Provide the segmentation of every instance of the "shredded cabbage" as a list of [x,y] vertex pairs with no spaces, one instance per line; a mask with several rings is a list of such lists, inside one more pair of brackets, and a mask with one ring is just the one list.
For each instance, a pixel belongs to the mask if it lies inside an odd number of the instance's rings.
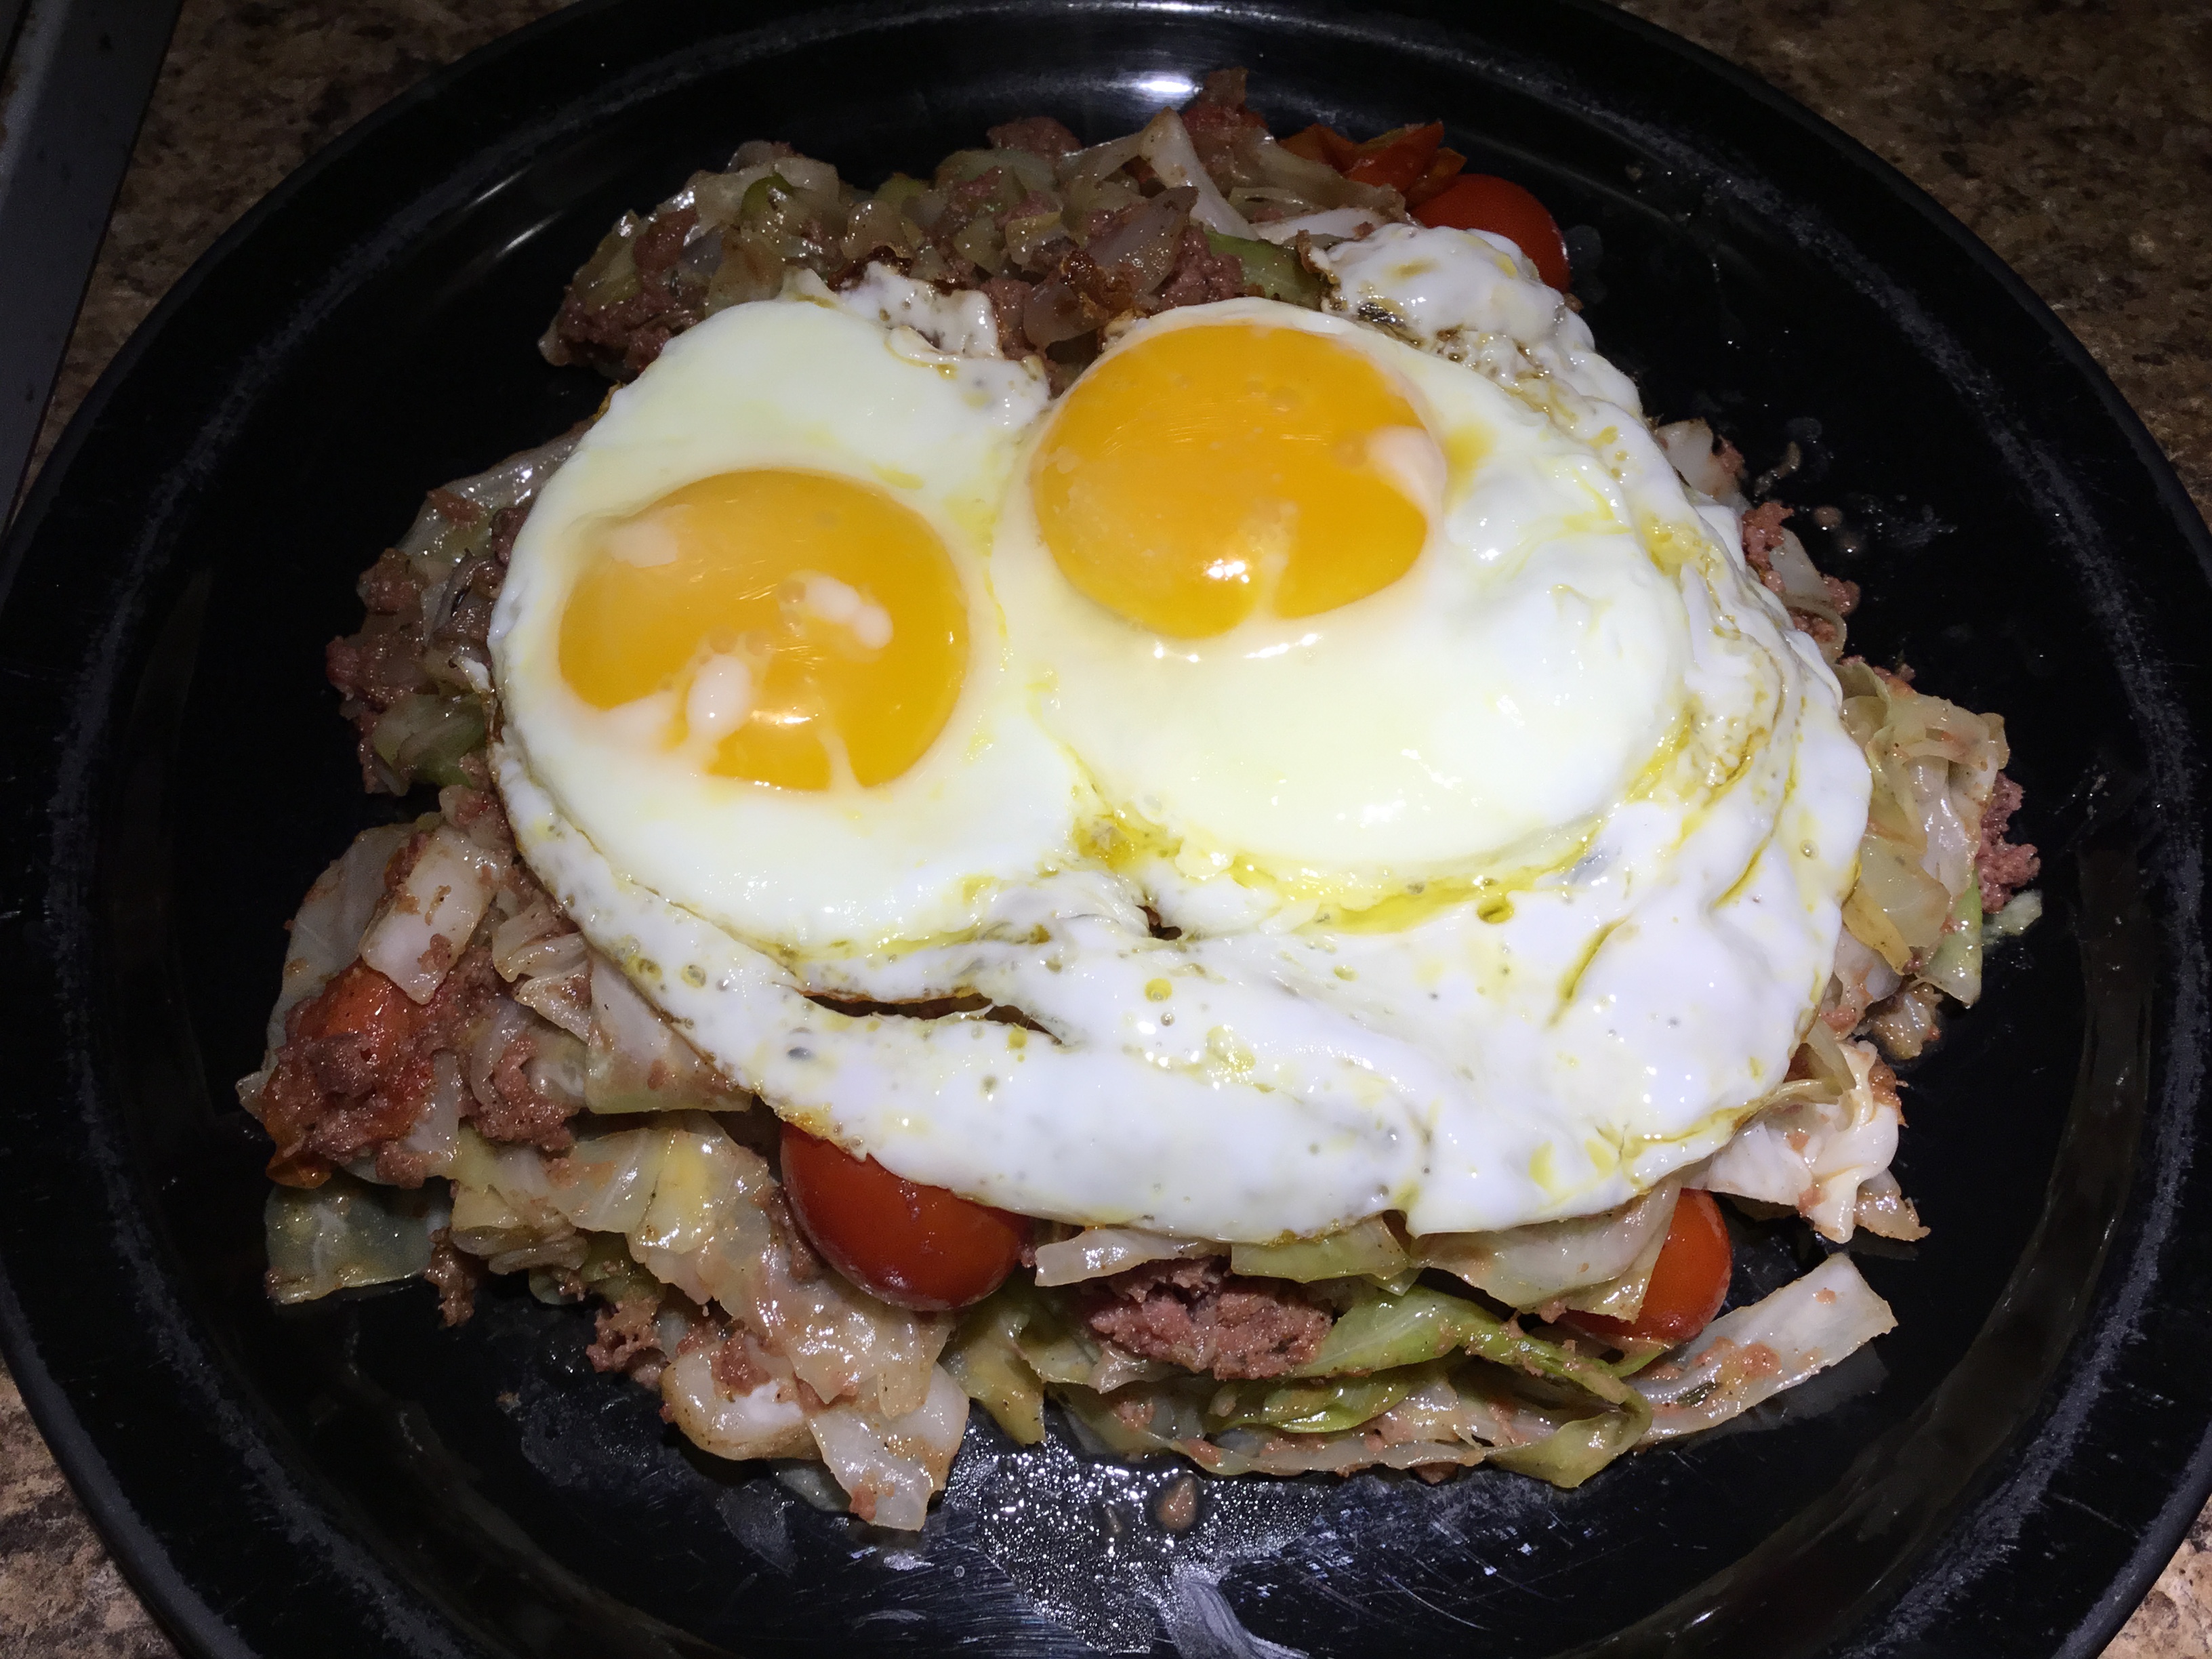
[[1388,1280],[1396,1278],[1412,1263],[1407,1249],[1387,1220],[1377,1215],[1319,1237],[1267,1245],[1237,1243],[1230,1248],[1231,1271],[1239,1274],[1309,1282],[1360,1276]]
[[589,967],[592,1019],[583,1084],[584,1102],[594,1112],[606,1114],[656,1111],[687,1108],[734,1109],[744,1105],[706,1061],[630,984],[619,968],[603,957],[593,957]]
[[1647,1401],[1604,1365],[1525,1333],[1472,1301],[1418,1287],[1401,1296],[1371,1291],[1345,1313],[1316,1359],[1284,1380],[1224,1384],[1184,1373],[1108,1392],[1068,1382],[1050,1389],[1092,1443],[1124,1455],[1174,1450],[1215,1474],[1340,1472],[1376,1466],[1406,1468],[1492,1462],[1565,1487],[1577,1485],[1638,1441],[1650,1420]]
[[[1966,896],[1978,887],[1972,863],[1984,810],[2008,752],[2001,716],[1977,714],[1851,659],[1836,664],[1846,728],[1864,750],[1873,776],[1869,824],[1862,846],[1859,879],[1845,903],[1845,925],[1899,974],[1921,973],[1932,957],[1942,962],[1942,988],[1968,1003],[1978,995],[1978,895],[1972,901],[1973,926],[1966,925]],[[1962,941],[1946,958],[1939,947],[1953,938]]]
[[1035,1249],[1036,1283],[1042,1286],[1064,1285],[1109,1275],[1152,1261],[1194,1258],[1222,1253],[1223,1247],[1215,1242],[1185,1238],[1133,1228],[1091,1228],[1063,1240],[1039,1245]]
[[1667,1362],[1641,1372],[1632,1385],[1650,1403],[1652,1416],[1642,1438],[1650,1443],[1713,1426],[1848,1356],[1869,1340],[1894,1328],[1896,1319],[1887,1304],[1869,1288],[1848,1255],[1838,1253],[1805,1275],[1749,1306],[1723,1315]]
[[[753,1368],[764,1373],[764,1379],[739,1395],[730,1392],[713,1376],[714,1349],[703,1345],[678,1353],[660,1373],[659,1388],[672,1419],[680,1431],[707,1451],[733,1460],[811,1455],[816,1441],[793,1389],[788,1387],[788,1367],[781,1367],[757,1344],[741,1334],[729,1339],[744,1343]],[[785,1373],[782,1380],[772,1374],[778,1368]]]
[[[1422,1265],[1438,1268],[1517,1309],[1535,1309],[1584,1288],[1607,1286],[1631,1273],[1655,1239],[1662,1242],[1675,1206],[1680,1183],[1669,1181],[1618,1208],[1591,1216],[1527,1225],[1494,1232],[1431,1235],[1414,1240],[1414,1254]],[[1633,1291],[1633,1301],[1640,1307],[1641,1286]]]
[[1816,1019],[1800,1055],[1811,1074],[1784,1085],[1763,1109],[1704,1165],[1697,1182],[1710,1190],[1784,1206],[1803,1215],[1826,1238],[1846,1242],[1859,1221],[1859,1194],[1863,1184],[1887,1175],[1903,1118],[1893,1092],[1875,1090],[1877,1057],[1871,1043],[1838,1040]]
[[1016,1275],[1001,1291],[967,1310],[941,1361],[969,1397],[981,1405],[1009,1437],[1024,1446],[1040,1443],[1044,1437],[1042,1383],[1017,1344],[1036,1304]]
[[[1208,228],[1205,232],[1211,252],[1239,258],[1247,283],[1257,285],[1265,297],[1311,309],[1319,307],[1324,287],[1320,278],[1305,268],[1293,251],[1276,245],[1302,229],[1322,229],[1309,219],[1260,227],[1261,240],[1239,237]],[[1376,222],[1371,216],[1361,215],[1369,222]]]
[[272,1186],[264,1206],[264,1227],[269,1261],[265,1286],[279,1304],[292,1304],[349,1289],[415,1279],[430,1264],[433,1233],[447,1224],[448,1212],[443,1192],[433,1185],[410,1191],[363,1183],[340,1171],[318,1188]]
[[416,1003],[428,1002],[469,944],[507,870],[505,856],[483,848],[450,823],[441,823],[429,834],[413,865],[363,934],[360,952],[362,960],[387,976]]
[[1253,228],[1242,214],[1230,205],[1200,161],[1181,118],[1174,110],[1163,108],[1138,136],[1138,153],[1144,156],[1163,183],[1171,187],[1188,186],[1198,193],[1189,216],[1203,227],[1237,239],[1253,240]]

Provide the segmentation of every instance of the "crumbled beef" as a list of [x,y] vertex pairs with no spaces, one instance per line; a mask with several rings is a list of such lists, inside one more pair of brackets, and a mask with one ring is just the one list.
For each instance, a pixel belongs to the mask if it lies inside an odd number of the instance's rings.
[[487,550],[492,558],[502,568],[508,562],[514,545],[534,502],[534,497],[530,501],[502,507],[494,515]]
[[579,1107],[556,1100],[539,1089],[530,1076],[529,1066],[538,1052],[538,1038],[526,1030],[511,1038],[492,1066],[484,1089],[476,1091],[469,1115],[487,1139],[497,1142],[532,1144],[549,1152],[563,1152],[574,1146],[574,1137],[566,1122]]
[[472,526],[484,518],[484,508],[447,487],[440,486],[429,491],[427,499],[428,504],[450,523],[459,526]]
[[[415,695],[461,696],[453,664],[461,657],[483,661],[491,615],[504,580],[507,560],[530,508],[528,501],[490,511],[447,488],[431,490],[426,504],[453,528],[460,551],[450,575],[432,585],[398,550],[387,550],[356,584],[367,614],[356,634],[331,641],[325,647],[325,676],[342,697],[341,715],[354,724],[364,786],[371,793],[403,793],[416,780],[410,772],[386,763],[374,750],[374,733],[382,717],[404,699]],[[454,762],[465,774],[489,785],[489,770],[482,755],[473,751]]]
[[[410,624],[419,620],[422,614],[422,581],[410,561],[396,550],[387,550],[356,581],[356,592],[369,613],[392,616],[403,624]],[[442,489],[432,492],[434,496],[449,495]]]
[[574,287],[566,296],[553,326],[547,356],[558,364],[582,359],[619,380],[631,380],[655,361],[669,338],[701,320],[699,313],[685,302],[671,277],[697,218],[696,210],[688,207],[656,216],[637,232],[631,253],[638,283],[635,291],[619,301],[594,306]]
[[463,1032],[495,992],[498,980],[487,951],[479,946],[464,953],[428,1003],[417,1006],[386,975],[358,960],[339,973],[320,994],[290,1010],[274,1070],[258,1097],[264,1125],[277,1146],[268,1169],[272,1180],[300,1187],[320,1186],[334,1168],[383,1143],[404,1139],[417,1123],[431,1097],[435,1052],[459,1046]]
[[1242,260],[1236,254],[1213,254],[1201,228],[1188,224],[1182,234],[1176,263],[1154,297],[1160,310],[1238,297],[1245,294],[1246,285]]
[[1798,631],[1808,635],[1828,654],[1840,648],[1842,635],[1836,624],[1825,617],[1790,608],[1788,613],[1792,624]]
[[1063,394],[1098,354],[1098,337],[1095,334],[1086,334],[1074,339],[1060,342],[1047,349],[1044,356],[1048,394],[1054,398]]
[[773,1379],[754,1359],[740,1331],[732,1329],[716,1349],[710,1362],[710,1372],[719,1389],[732,1401],[750,1394]]
[[1181,118],[1200,162],[1218,187],[1259,181],[1251,161],[1258,143],[1267,136],[1265,117],[1245,103],[1247,72],[1240,68],[1212,71],[1206,78],[1197,96],[1181,111]]
[[375,1149],[374,1164],[379,1179],[389,1184],[404,1188],[419,1187],[430,1172],[431,1156],[428,1152],[394,1142],[389,1142]]
[[1105,1279],[1091,1293],[1085,1320],[1093,1334],[1131,1352],[1223,1378],[1261,1378],[1284,1375],[1306,1362],[1318,1351],[1334,1321],[1329,1310],[1303,1287],[1288,1281],[1233,1276],[1218,1258],[1148,1263]]
[[626,1373],[647,1386],[656,1386],[667,1358],[659,1345],[656,1319],[661,1299],[657,1291],[626,1297],[600,1308],[595,1317],[595,1339],[586,1349],[586,1355],[597,1371]]
[[1034,351],[1023,330],[1023,314],[1034,285],[1018,277],[1000,276],[983,283],[981,291],[992,301],[1001,354],[1012,359],[1018,359]]
[[[1770,501],[1747,511],[1741,519],[1741,540],[1746,560],[1765,586],[1778,596],[1787,597],[1787,586],[1782,576],[1772,568],[1771,555],[1784,544],[1784,522],[1792,516],[1793,509],[1780,502]],[[1826,617],[1792,606],[1788,612],[1796,629],[1811,636],[1825,648],[1840,647],[1842,635],[1835,623]],[[1839,615],[1849,616],[1859,604],[1860,590],[1856,584],[1822,574],[1820,577],[1829,601]]]
[[1056,118],[1048,116],[1033,116],[990,127],[988,131],[988,142],[993,149],[1024,150],[1052,159],[1082,149],[1080,141],[1072,131]]
[[[499,797],[489,791],[454,786],[441,793],[440,806],[447,821],[483,848],[512,856],[516,848],[512,828]],[[511,862],[506,881],[526,902],[545,892],[529,873],[526,866]]]
[[1782,544],[1784,522],[1791,516],[1792,509],[1780,502],[1768,501],[1744,514],[1741,522],[1741,541],[1747,561],[1775,592],[1783,591],[1771,568],[1771,554]]
[[432,1234],[432,1256],[422,1276],[437,1289],[440,1297],[440,1312],[442,1323],[450,1328],[467,1322],[473,1315],[475,1293],[484,1272],[477,1259],[456,1249],[450,1241],[448,1230],[441,1228]]
[[381,715],[405,696],[434,689],[421,659],[424,644],[423,586],[410,562],[396,550],[386,550],[361,579],[357,587],[367,611],[362,628],[355,635],[331,641],[325,648],[325,676],[342,697],[341,714],[356,726],[358,753],[365,786],[371,793],[389,793],[388,772],[374,751],[371,736]]
[[[1148,205],[1163,185],[1144,158],[1130,157],[1115,176],[1147,199],[1121,209],[1075,213],[1062,193],[1019,186],[1012,168],[991,166],[936,191],[922,247],[890,242],[878,214],[848,224],[835,212],[789,227],[781,250],[740,243],[770,266],[761,276],[771,294],[777,265],[806,264],[836,290],[852,285],[876,256],[946,293],[981,289],[991,297],[1004,356],[1045,355],[1049,390],[1060,392],[1097,351],[1097,331],[1118,319],[1245,295],[1251,291],[1241,258],[1213,252],[1199,227],[1186,228],[1164,277],[1154,264],[1140,274],[1103,266],[1082,248]],[[696,209],[686,208],[627,217],[573,280],[541,347],[552,363],[587,362],[617,380],[635,379],[674,334],[702,320],[718,276],[714,248],[685,246],[699,223]],[[1263,116],[1245,103],[1245,72],[1235,69],[1212,73],[1181,116],[1200,162],[1222,189],[1261,182],[1259,156],[1268,131]],[[1081,149],[1078,137],[1057,119],[1036,116],[990,128],[992,147],[1055,160]],[[1055,211],[1066,215],[1066,235],[1035,224],[1018,235],[995,273],[974,263],[974,227],[1040,219]],[[730,161],[732,173],[790,148],[748,143]],[[502,559],[513,531],[494,526],[493,556]],[[626,280],[623,240],[635,282]],[[732,258],[726,232],[719,258]]]
[[2015,844],[2006,839],[2006,831],[2024,796],[2021,787],[2001,771],[1996,777],[1983,816],[1975,866],[1984,915],[1993,915],[2003,908],[2016,890],[2035,879],[2040,871],[2039,855],[2033,844]]
[[1900,1085],[1893,1068],[1885,1060],[1876,1060],[1870,1068],[1868,1079],[1869,1092],[1876,1104],[1901,1111]]
[[1006,179],[1004,169],[994,166],[945,190],[941,222],[956,226],[964,225],[1000,189]]

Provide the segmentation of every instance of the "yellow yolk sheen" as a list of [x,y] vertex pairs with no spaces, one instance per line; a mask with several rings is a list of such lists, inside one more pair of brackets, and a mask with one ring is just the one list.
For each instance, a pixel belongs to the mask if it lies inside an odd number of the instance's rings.
[[966,656],[965,599],[945,544],[921,516],[878,491],[844,478],[787,469],[726,472],[681,488],[611,527],[568,596],[558,632],[561,671],[570,688],[592,707],[609,710],[669,689],[680,698],[665,740],[672,749],[698,743],[708,773],[796,789],[826,790],[842,776],[870,787],[906,773],[940,733],[959,696]]
[[1243,324],[1162,331],[1103,361],[1068,392],[1036,452],[1030,475],[1039,529],[1060,569],[1077,590],[1130,621],[1174,638],[1206,638],[1229,631],[1256,611],[1297,618],[1331,611],[1389,586],[1412,567],[1429,533],[1426,516],[1408,494],[1409,476],[1441,465],[1414,406],[1376,364],[1330,337],[1289,328]]

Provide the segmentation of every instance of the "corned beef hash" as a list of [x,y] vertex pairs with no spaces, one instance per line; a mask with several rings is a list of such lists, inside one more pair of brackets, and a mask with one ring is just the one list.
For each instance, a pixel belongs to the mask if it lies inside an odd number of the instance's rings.
[[862,1518],[918,1528],[979,1403],[1015,1441],[1041,1440],[1048,1399],[1094,1450],[1179,1454],[1216,1475],[1496,1464],[1571,1487],[1626,1450],[1716,1425],[1846,1356],[1894,1323],[1847,1253],[1729,1313],[1731,1206],[1799,1218],[1825,1241],[1924,1231],[1889,1169],[1902,1121],[1893,1070],[1978,992],[1984,950],[2036,916],[2033,849],[2009,844],[2004,727],[1845,652],[1855,589],[1816,570],[1778,503],[1747,501],[1741,457],[1698,421],[1655,427],[1578,315],[1560,231],[1525,189],[1468,172],[1432,123],[1358,143],[1319,126],[1276,140],[1230,70],[1135,133],[1091,146],[1042,116],[868,191],[783,144],[758,143],[611,231],[574,278],[542,349],[619,380],[593,422],[430,496],[408,535],[363,577],[364,627],[328,650],[370,792],[438,791],[435,811],[363,833],[312,890],[295,924],[264,1065],[240,1089],[272,1139],[269,1289],[281,1303],[421,1274],[461,1322],[483,1273],[522,1273],[544,1301],[597,1304],[592,1363],[656,1390],[683,1432],[726,1458],[819,1460]]

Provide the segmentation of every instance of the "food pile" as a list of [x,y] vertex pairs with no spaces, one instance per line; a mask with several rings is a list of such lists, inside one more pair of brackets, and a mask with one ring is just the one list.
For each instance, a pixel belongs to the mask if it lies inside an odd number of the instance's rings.
[[1180,1455],[1217,1475],[1499,1465],[1571,1487],[1626,1450],[1717,1424],[1844,1357],[1894,1322],[1845,1254],[1730,1312],[1729,1205],[1755,1218],[1796,1214],[1829,1243],[1925,1231],[1889,1168],[1903,1120],[1894,1073],[1979,992],[1983,951],[2035,919],[2034,849],[2011,844],[2004,727],[1846,653],[1855,588],[1818,572],[1778,503],[1746,499],[1741,457],[1698,421],[1653,428],[1577,313],[1558,227],[1520,186],[1469,174],[1433,123],[1356,143],[1322,127],[1273,139],[1232,70],[1135,133],[1091,147],[1043,116],[867,192],[786,146],[752,143],[647,216],[627,215],[577,274],[542,348],[626,383],[587,426],[431,494],[411,530],[362,578],[365,624],[328,652],[372,793],[437,790],[437,811],[362,834],[313,889],[295,924],[264,1064],[240,1089],[272,1138],[269,1288],[282,1303],[422,1275],[458,1323],[485,1274],[522,1274],[542,1301],[595,1305],[592,1363],[656,1389],[681,1431],[724,1457],[818,1460],[862,1518],[919,1528],[978,1403],[1018,1442],[1041,1440],[1050,1400],[1094,1449]]

